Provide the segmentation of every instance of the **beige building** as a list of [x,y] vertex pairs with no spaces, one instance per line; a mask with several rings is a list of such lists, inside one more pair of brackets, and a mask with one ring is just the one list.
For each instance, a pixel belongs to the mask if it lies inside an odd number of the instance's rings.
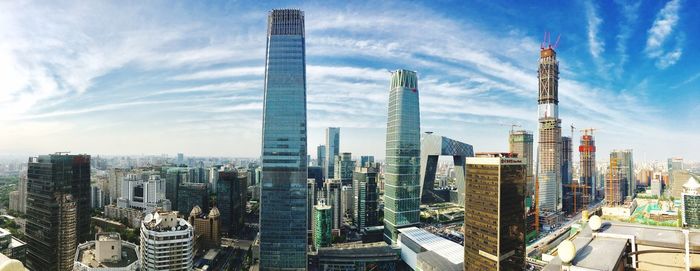
[[138,247],[134,244],[122,241],[118,233],[106,232],[96,234],[95,240],[84,243],[78,246],[75,257],[73,271],[96,271],[100,270],[121,271],[132,271],[139,270],[140,266],[140,260],[138,251]]
[[195,239],[195,249],[215,247],[219,247],[221,243],[221,235],[220,230],[221,226],[220,215],[219,211],[217,207],[213,207],[207,216],[203,215],[200,206],[195,206],[192,210],[188,219],[190,224],[194,227]]

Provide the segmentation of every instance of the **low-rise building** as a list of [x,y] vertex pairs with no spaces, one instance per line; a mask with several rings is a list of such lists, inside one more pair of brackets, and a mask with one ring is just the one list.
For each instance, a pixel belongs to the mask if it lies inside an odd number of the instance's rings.
[[398,244],[401,249],[401,259],[410,267],[414,270],[436,270],[453,271],[463,270],[464,256],[464,246],[458,244],[429,232],[425,230],[414,227],[399,229],[399,237]]
[[79,245],[76,252],[73,271],[134,271],[139,270],[141,261],[138,246],[129,242],[123,241],[118,233],[109,232],[97,233],[94,241],[90,241]]

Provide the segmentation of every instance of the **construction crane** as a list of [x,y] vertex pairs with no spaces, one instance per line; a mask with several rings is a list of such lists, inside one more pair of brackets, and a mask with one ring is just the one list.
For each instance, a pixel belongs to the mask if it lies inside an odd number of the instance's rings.
[[541,49],[547,49],[545,48],[556,50],[556,49],[558,46],[560,39],[560,34],[558,35],[554,44],[551,43],[551,36],[549,32],[545,32],[544,34],[543,41],[541,44]]
[[597,130],[600,130],[596,128],[584,128],[586,129],[582,129],[579,131],[584,133],[584,135],[589,135],[590,132],[590,135],[593,135],[593,132]]

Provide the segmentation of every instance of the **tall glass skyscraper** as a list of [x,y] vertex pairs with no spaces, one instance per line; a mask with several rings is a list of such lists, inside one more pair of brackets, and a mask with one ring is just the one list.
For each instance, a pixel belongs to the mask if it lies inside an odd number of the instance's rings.
[[307,263],[307,205],[307,140],[304,13],[296,9],[280,9],[271,11],[268,16],[268,28],[265,77],[262,144],[262,167],[260,221],[260,262],[261,270],[305,270]]
[[392,73],[389,101],[387,129],[386,150],[385,190],[384,199],[385,204],[384,211],[384,238],[387,243],[396,243],[398,235],[397,229],[414,225],[419,223],[420,187],[419,177],[420,165],[420,123],[419,98],[416,71],[398,70]]
[[339,178],[339,176],[335,176],[335,166],[336,156],[339,155],[339,142],[340,128],[336,127],[328,127],[325,131],[326,138],[325,153],[324,170],[323,174],[325,179]]

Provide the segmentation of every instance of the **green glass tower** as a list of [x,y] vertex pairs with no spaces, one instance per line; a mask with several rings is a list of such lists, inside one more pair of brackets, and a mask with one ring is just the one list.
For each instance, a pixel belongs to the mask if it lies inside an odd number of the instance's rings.
[[317,206],[315,204],[313,211],[313,243],[315,248],[317,249],[321,247],[327,247],[331,246],[332,240],[332,218],[333,212],[331,206],[325,204],[325,203],[322,199]]
[[397,242],[399,228],[413,226],[419,223],[420,187],[420,122],[419,97],[416,72],[405,70],[398,70],[392,73],[390,89],[387,127],[386,150],[386,158],[384,206],[384,238],[387,243],[393,244]]
[[307,266],[307,158],[306,86],[305,55],[304,12],[296,9],[279,9],[270,12],[268,18],[268,29],[265,74],[262,143],[262,163],[260,219],[260,270],[305,270]]

